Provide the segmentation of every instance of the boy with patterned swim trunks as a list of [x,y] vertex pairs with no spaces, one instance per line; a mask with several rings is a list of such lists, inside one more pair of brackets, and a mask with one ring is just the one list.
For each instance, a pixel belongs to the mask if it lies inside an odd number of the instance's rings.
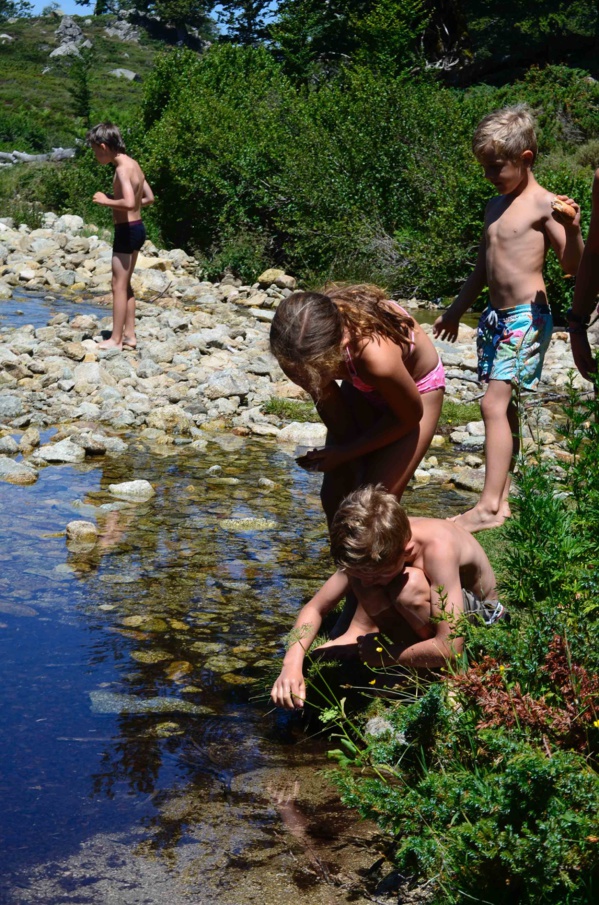
[[112,267],[113,313],[113,327],[111,337],[97,345],[101,349],[122,349],[123,345],[134,349],[136,345],[135,328],[135,300],[131,280],[139,252],[146,238],[145,230],[141,217],[141,209],[153,203],[154,196],[138,163],[125,153],[125,146],[119,129],[110,122],[98,124],[87,133],[86,139],[100,164],[112,164],[115,168],[113,183],[113,193],[95,192],[93,202],[113,209],[114,235]]
[[541,187],[531,172],[538,148],[532,117],[526,106],[516,106],[492,113],[479,123],[473,139],[473,153],[484,168],[484,175],[499,192],[486,206],[484,231],[475,267],[454,302],[434,323],[434,336],[454,342],[457,338],[460,318],[488,284],[490,301],[480,320],[477,339],[479,380],[488,384],[481,406],[486,436],[486,468],[484,488],[479,502],[470,510],[456,517],[456,522],[470,533],[501,525],[510,514],[508,499],[511,468],[518,451],[519,423],[517,406],[512,397],[513,388],[536,390],[553,327],[542,271],[549,246],[553,248],[564,272],[576,274],[583,249],[578,204],[564,196],[557,196],[575,209],[576,217],[569,219],[552,208],[556,196]]

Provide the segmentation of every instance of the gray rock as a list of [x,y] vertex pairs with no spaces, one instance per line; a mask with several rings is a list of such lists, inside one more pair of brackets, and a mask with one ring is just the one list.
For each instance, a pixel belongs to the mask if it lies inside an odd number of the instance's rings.
[[4,456],[0,456],[0,480],[12,484],[25,486],[35,483],[37,479],[37,472],[33,469],[21,463]]
[[97,540],[98,532],[96,525],[91,522],[80,520],[75,520],[68,523],[66,527],[66,535],[68,540],[74,541],[80,543],[93,543]]
[[299,422],[292,422],[279,431],[277,435],[277,440],[282,443],[291,443],[309,447],[323,445],[326,439],[327,430],[324,424],[308,422],[303,423]]
[[249,381],[245,375],[231,369],[228,369],[221,372],[211,375],[202,388],[206,398],[210,400],[215,400],[223,398],[236,396],[240,397],[245,396],[249,393],[250,389]]
[[108,74],[113,76],[117,78],[123,78],[129,81],[135,81],[139,82],[142,80],[140,75],[136,73],[131,70],[123,68],[116,68],[118,69],[110,70]]
[[149,500],[155,495],[155,491],[151,484],[146,480],[136,480],[115,484],[111,484],[107,487],[110,493],[120,499],[136,502],[141,502]]
[[9,435],[0,438],[0,455],[13,455],[19,452],[19,446],[13,437]]
[[54,444],[49,444],[42,446],[32,455],[31,459],[36,462],[57,463],[75,463],[85,460],[85,451],[79,446],[67,438]]
[[142,698],[138,696],[109,692],[105,690],[99,690],[90,692],[91,707],[93,712],[102,714],[113,713],[121,714],[134,713],[163,713],[178,712],[194,714],[212,714],[211,708],[173,697],[165,696],[146,698]]
[[25,410],[24,404],[22,400],[19,396],[10,394],[0,394],[0,422],[9,421],[24,414]]
[[72,56],[79,57],[81,56],[79,46],[73,42],[69,42],[60,45],[49,54],[50,58],[60,58]]

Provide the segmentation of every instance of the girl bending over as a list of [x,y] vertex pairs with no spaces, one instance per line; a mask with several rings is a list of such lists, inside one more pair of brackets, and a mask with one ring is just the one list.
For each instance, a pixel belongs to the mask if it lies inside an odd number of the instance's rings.
[[326,293],[296,292],[281,302],[272,321],[270,337],[271,349],[286,375],[310,394],[328,431],[326,446],[312,450],[298,460],[303,467],[324,473],[321,498],[329,526],[342,499],[360,485],[381,483],[399,499],[432,440],[441,410],[445,384],[443,366],[430,339],[404,309],[376,286],[329,287]]

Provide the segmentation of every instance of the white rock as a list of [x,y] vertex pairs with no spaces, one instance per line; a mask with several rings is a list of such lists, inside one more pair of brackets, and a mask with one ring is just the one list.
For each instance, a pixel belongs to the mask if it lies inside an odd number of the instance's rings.
[[327,430],[324,424],[320,423],[306,422],[292,422],[277,433],[277,440],[282,443],[292,443],[305,446],[319,446],[325,443]]
[[132,480],[134,481],[124,482],[117,484],[110,484],[108,489],[111,494],[121,499],[132,501],[146,501],[155,495],[155,491],[152,485],[146,480]]
[[36,462],[59,463],[75,463],[85,460],[85,451],[80,447],[67,438],[54,444],[47,444],[41,447],[32,455],[31,459]]

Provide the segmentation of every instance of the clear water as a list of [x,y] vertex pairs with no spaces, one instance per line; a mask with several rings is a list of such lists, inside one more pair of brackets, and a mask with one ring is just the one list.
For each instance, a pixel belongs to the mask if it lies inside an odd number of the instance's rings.
[[[292,896],[311,903],[350,901],[343,885],[358,863],[371,864],[378,855],[355,838],[372,833],[338,805],[336,795],[318,771],[327,764],[324,740],[304,731],[300,720],[271,711],[267,692],[279,667],[284,637],[299,608],[330,572],[325,527],[318,497],[319,477],[303,471],[276,444],[226,437],[201,454],[184,448],[151,449],[131,436],[128,453],[80,465],[45,468],[31,488],[0,483],[0,674],[2,727],[0,839],[0,903],[146,903],[240,905],[277,905]],[[445,514],[465,499],[454,492],[427,488],[408,491],[405,503],[413,514]],[[157,496],[142,505],[116,504],[107,485],[138,478],[151,480]],[[96,522],[102,536],[92,550],[69,549],[63,531],[74,518]],[[241,530],[222,521],[257,517],[273,524],[262,530]],[[271,489],[258,484],[264,475],[277,485]]]

